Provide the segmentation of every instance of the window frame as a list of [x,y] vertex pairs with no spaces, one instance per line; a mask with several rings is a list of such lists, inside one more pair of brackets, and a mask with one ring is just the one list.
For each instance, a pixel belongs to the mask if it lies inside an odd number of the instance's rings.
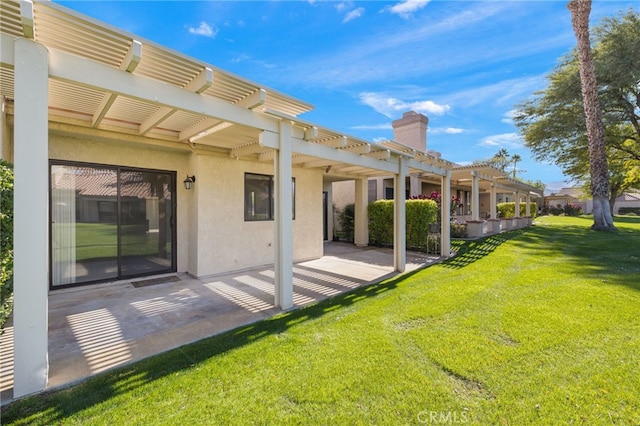
[[[130,167],[129,166],[67,160],[49,159],[48,175],[49,185],[49,198],[48,202],[49,218],[48,254],[49,262],[49,289],[53,291],[71,287],[76,287],[139,277],[168,273],[175,273],[177,269],[177,252],[178,248],[177,237],[178,210],[177,205],[177,172],[173,170],[167,170],[152,168]],[[54,166],[64,166],[84,168],[95,168],[115,171],[117,186],[115,221],[113,223],[117,228],[117,277],[102,278],[65,284],[54,285],[53,260],[54,237],[53,228],[53,188],[52,171]],[[170,231],[171,245],[171,254],[170,265],[166,270],[122,275],[121,254],[122,233],[120,215],[121,211],[120,178],[122,172],[160,173],[170,177],[171,205]]]
[[[243,193],[244,197],[244,222],[256,222],[273,221],[275,217],[275,205],[274,201],[275,187],[275,179],[273,175],[264,174],[249,172],[244,172],[244,189]],[[268,182],[268,196],[269,200],[268,207],[268,211],[266,217],[258,217],[255,212],[251,215],[250,213],[252,209],[251,207],[247,205],[249,199],[247,196],[247,190],[248,178],[252,178],[264,180],[265,177]],[[295,220],[296,212],[295,203],[296,205],[296,178],[292,176],[292,219]]]

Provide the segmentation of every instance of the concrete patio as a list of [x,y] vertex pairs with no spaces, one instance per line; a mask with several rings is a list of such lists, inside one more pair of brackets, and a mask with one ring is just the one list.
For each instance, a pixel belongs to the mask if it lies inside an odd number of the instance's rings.
[[[273,266],[196,279],[186,274],[174,274],[52,291],[49,295],[49,376],[47,390],[79,382],[95,374],[245,325],[273,316],[282,311],[273,305],[274,281]],[[325,242],[323,258],[294,264],[294,309],[359,287],[372,284],[396,275],[393,269],[393,250],[368,247],[360,248],[350,244]],[[0,389],[3,405],[13,398],[13,328],[9,325],[0,339]],[[408,252],[406,273],[439,261],[438,256]]]

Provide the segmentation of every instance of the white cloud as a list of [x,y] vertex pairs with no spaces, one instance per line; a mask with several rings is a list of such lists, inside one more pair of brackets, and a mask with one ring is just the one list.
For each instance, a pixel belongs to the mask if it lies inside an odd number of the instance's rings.
[[195,35],[199,35],[212,38],[216,36],[219,30],[218,28],[209,24],[204,21],[201,21],[199,27],[188,27],[188,32]]
[[359,18],[364,14],[365,10],[362,6],[358,8],[353,10],[346,14],[343,20],[342,19],[342,23],[346,23],[355,19]]
[[501,120],[502,123],[509,124],[514,124],[513,119],[513,117],[519,112],[517,109],[513,109],[511,110],[506,112]]
[[502,105],[507,104],[511,105],[527,97],[536,90],[543,88],[546,80],[544,75],[528,76],[520,78],[500,80],[494,83],[462,90],[451,94],[446,97],[449,103],[463,105],[466,107],[474,107],[480,105]]
[[341,13],[347,10],[351,7],[351,2],[339,2],[334,6],[339,13]]
[[429,128],[429,133],[434,134],[443,134],[441,133],[450,134],[460,134],[465,132],[465,130],[461,128],[449,127],[432,127],[434,128]]
[[523,146],[521,137],[516,133],[503,133],[505,134],[500,134],[488,136],[482,139],[478,144],[478,146],[495,148],[494,147],[516,148],[520,148]]
[[363,92],[359,95],[361,102],[371,107],[378,112],[390,118],[398,115],[397,112],[405,112],[411,110],[422,113],[438,115],[444,114],[450,110],[450,105],[441,105],[429,100],[409,102],[403,101],[393,97],[386,96],[382,94],[371,92]]
[[350,127],[353,129],[360,130],[392,130],[392,126],[391,123],[382,123],[384,124],[364,125],[360,125]]
[[425,7],[431,0],[406,0],[389,7],[386,9],[393,14],[396,14],[405,19],[407,19],[412,16],[413,13]]

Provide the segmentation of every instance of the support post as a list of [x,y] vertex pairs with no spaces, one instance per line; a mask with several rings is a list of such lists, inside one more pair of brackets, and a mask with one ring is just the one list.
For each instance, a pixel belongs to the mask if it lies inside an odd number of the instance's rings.
[[26,39],[16,39],[15,46],[14,171],[15,175],[14,202],[14,397],[22,397],[45,389],[48,377],[48,273],[49,269],[48,242],[49,185],[48,168],[48,51],[41,45]]
[[410,194],[409,194],[411,197],[418,196],[422,194],[422,183],[421,178],[417,176],[409,175],[409,190]]
[[368,214],[367,210],[368,200],[368,179],[366,178],[355,179],[355,190],[354,233],[354,243],[358,246],[367,246],[369,242],[368,227]]
[[514,217],[518,218],[521,217],[520,212],[520,196],[519,192],[514,192],[515,211]]
[[394,267],[397,272],[404,272],[406,265],[406,216],[405,212],[406,208],[405,204],[406,196],[406,176],[408,172],[404,157],[399,157],[399,168],[398,172],[394,177]]
[[495,185],[496,184],[492,183],[490,185],[490,219],[496,219],[497,217],[497,204],[496,199],[497,197]]
[[[472,196],[471,206],[472,212],[471,216],[473,221],[479,221],[480,219],[479,211],[480,207],[479,198],[479,178],[476,171],[471,171],[472,181],[472,192],[471,196]],[[445,203],[444,199],[442,202]]]
[[[443,207],[441,210],[441,256],[446,257],[450,257],[450,213],[449,209]],[[441,206],[443,206],[444,200],[451,200],[451,194],[450,184],[451,180],[451,171],[447,170],[445,175],[441,179]]]
[[279,148],[275,154],[275,257],[274,266],[275,280],[274,305],[282,309],[290,309],[293,305],[293,261],[292,202],[292,162],[291,158],[292,150],[291,146],[292,130],[291,123],[283,120],[279,125]]

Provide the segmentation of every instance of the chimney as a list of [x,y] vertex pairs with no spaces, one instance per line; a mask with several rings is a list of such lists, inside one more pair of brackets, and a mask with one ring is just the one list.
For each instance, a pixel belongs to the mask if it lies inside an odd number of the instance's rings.
[[427,151],[427,133],[428,117],[413,111],[408,111],[403,114],[403,117],[392,122],[392,125],[394,133],[394,140],[403,144],[419,150],[425,152]]

